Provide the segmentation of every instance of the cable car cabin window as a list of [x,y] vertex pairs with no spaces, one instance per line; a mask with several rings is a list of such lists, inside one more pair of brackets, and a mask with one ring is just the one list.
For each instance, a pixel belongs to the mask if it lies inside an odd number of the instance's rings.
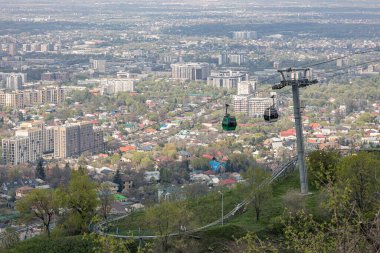
[[229,125],[228,123],[229,127],[236,127],[236,118],[235,117],[231,117],[229,121]]

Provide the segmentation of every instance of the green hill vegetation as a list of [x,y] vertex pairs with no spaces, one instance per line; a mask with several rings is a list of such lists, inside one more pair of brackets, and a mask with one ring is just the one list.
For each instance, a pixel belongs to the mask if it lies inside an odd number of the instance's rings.
[[[221,193],[216,190],[204,196],[180,201],[165,201],[139,212],[134,213],[124,219],[109,225],[107,232],[112,234],[139,235],[159,235],[158,239],[139,242],[96,235],[86,228],[94,220],[81,219],[76,212],[68,212],[68,218],[63,217],[59,226],[53,230],[50,237],[46,235],[9,245],[2,244],[5,252],[156,252],[378,252],[380,248],[380,177],[380,154],[363,152],[342,157],[337,151],[315,151],[308,156],[310,194],[305,196],[299,195],[299,180],[297,171],[267,187],[256,187],[267,178],[268,174],[258,168],[250,168],[244,175],[246,182],[234,188],[223,191],[224,213],[230,211],[237,203],[247,198],[252,201],[239,212],[224,223],[190,235],[183,233],[187,230],[204,225],[221,217]],[[69,226],[71,219],[83,222],[82,226],[76,226],[76,231]],[[180,236],[170,237],[172,232],[179,232]],[[76,180],[86,180],[83,175],[77,177]],[[74,209],[68,206],[68,210]]]

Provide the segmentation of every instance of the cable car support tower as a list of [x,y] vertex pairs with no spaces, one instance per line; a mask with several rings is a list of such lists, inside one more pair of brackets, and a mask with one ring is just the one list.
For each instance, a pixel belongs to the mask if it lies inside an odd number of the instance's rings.
[[302,121],[300,107],[300,99],[299,88],[307,87],[307,86],[318,83],[318,79],[311,80],[311,72],[309,68],[290,68],[277,71],[281,74],[281,79],[280,83],[272,86],[272,89],[281,89],[287,86],[291,86],[292,88],[295,125],[297,145],[297,153],[299,169],[300,177],[301,194],[305,195],[309,193],[308,191],[308,187],[307,170],[305,162],[305,153],[303,137]]

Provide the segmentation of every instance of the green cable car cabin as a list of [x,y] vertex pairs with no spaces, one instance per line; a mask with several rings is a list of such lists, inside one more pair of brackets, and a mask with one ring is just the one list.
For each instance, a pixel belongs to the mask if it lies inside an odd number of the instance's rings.
[[223,130],[228,131],[234,131],[236,129],[237,125],[236,117],[232,116],[231,117],[229,113],[228,115],[228,109],[229,105],[227,103],[226,106],[226,112],[224,118],[223,116],[222,125]]

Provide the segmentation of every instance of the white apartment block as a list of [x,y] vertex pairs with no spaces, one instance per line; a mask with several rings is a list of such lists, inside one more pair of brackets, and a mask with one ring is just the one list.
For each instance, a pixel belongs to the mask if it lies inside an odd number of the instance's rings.
[[20,75],[16,74],[12,74],[8,76],[7,75],[6,82],[6,88],[9,90],[21,90],[22,88],[23,83],[22,78]]
[[43,128],[45,123],[41,121],[35,121],[33,122],[26,122],[22,123],[15,133],[15,136],[7,139],[4,139],[2,143],[3,149],[3,158],[5,163],[10,164],[16,165],[22,163],[29,162],[33,162],[39,159],[42,155],[44,150],[43,145],[43,137],[44,133]]
[[135,81],[134,79],[126,78],[104,78],[106,79],[101,79],[101,93],[104,94],[116,94],[120,92],[134,92],[134,85]]
[[15,136],[10,138],[4,139],[2,141],[2,158],[5,163],[15,165],[29,162],[29,160],[30,154],[29,156],[30,148],[30,139],[27,137]]
[[254,93],[256,89],[256,82],[254,81],[242,81],[240,82],[239,82],[237,86],[238,86],[238,91],[237,95],[250,95]]
[[208,63],[177,63],[175,64],[171,64],[172,72],[172,78],[184,80],[191,80],[195,81],[206,80],[210,72],[210,68]]
[[233,32],[233,38],[238,40],[242,40],[257,39],[257,32],[255,31],[237,31]]
[[35,90],[30,90],[10,91],[0,90],[0,105],[18,108],[22,108],[32,106],[47,104],[54,104],[59,105],[63,103],[65,99],[64,89],[59,87],[53,86],[45,87],[41,89]]
[[33,162],[37,160],[42,156],[43,152],[43,130],[40,128],[34,127],[30,127],[32,128],[23,128],[16,131],[15,136],[16,137],[25,137],[29,139],[28,156],[28,161]]
[[45,129],[43,137],[43,147],[44,153],[53,153],[54,151],[54,131],[55,127],[53,126],[46,126]]
[[231,64],[241,65],[247,62],[248,61],[246,56],[241,54],[231,54],[229,55],[228,56],[228,63]]
[[0,72],[0,86],[9,90],[18,90],[22,89],[22,85],[27,81],[27,74],[25,73],[8,73]]
[[272,106],[273,102],[272,98],[264,98],[255,97],[248,99],[248,116],[251,117],[262,117],[264,114],[265,109],[271,106]]
[[3,106],[18,108],[23,108],[24,106],[24,93],[21,91],[5,92],[4,90],[0,90],[0,105]]
[[[262,117],[264,114],[265,109],[273,105],[273,99],[269,97],[257,97],[253,94],[249,95],[237,95],[233,97],[233,103],[235,112],[240,113],[244,113],[250,117]],[[275,100],[275,105],[277,108],[277,104]]]
[[105,73],[106,71],[106,60],[90,60],[90,64],[92,68],[96,72],[101,73]]
[[32,122],[26,122],[22,123],[15,133],[14,137],[8,138],[2,140],[3,156],[3,161],[7,164],[17,165],[18,164],[37,161],[44,153],[53,153],[55,158],[64,158],[79,155],[84,152],[88,151],[92,153],[95,152],[102,152],[104,149],[103,133],[101,128],[94,128],[92,123],[86,122],[68,124],[61,126],[45,126],[44,121],[34,121]]
[[248,100],[250,97],[251,96],[241,95],[236,95],[235,97],[234,95],[233,101],[234,111],[238,113],[244,113],[248,115]]
[[211,86],[219,88],[232,89],[237,89],[238,87],[238,83],[242,82],[243,81],[248,81],[250,75],[246,72],[228,70],[226,71],[222,71],[212,72],[210,76],[207,79],[207,84]]

